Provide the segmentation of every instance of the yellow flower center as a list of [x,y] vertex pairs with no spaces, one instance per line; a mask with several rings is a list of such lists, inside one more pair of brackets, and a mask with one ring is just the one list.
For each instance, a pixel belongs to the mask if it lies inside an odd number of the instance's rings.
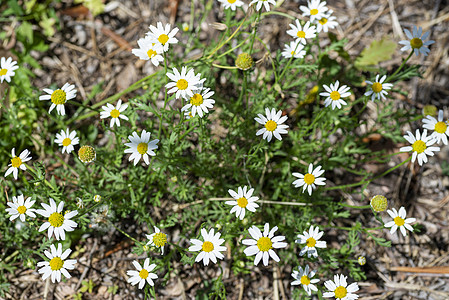
[[311,237],[307,239],[306,242],[307,247],[314,247],[316,244],[316,240],[312,237]]
[[89,163],[93,161],[95,159],[96,155],[95,149],[93,147],[86,145],[84,146],[82,146],[78,151],[78,156],[80,160],[84,163]]
[[311,174],[310,175],[309,173],[305,175],[304,178],[304,182],[309,185],[313,184],[315,180],[315,176]]
[[277,123],[271,120],[268,120],[265,125],[265,128],[269,131],[274,131],[277,127]]
[[66,138],[62,141],[62,145],[66,147],[71,144],[71,139],[70,138]]
[[413,38],[410,42],[411,47],[415,49],[418,49],[422,47],[423,45],[423,41],[419,38]]
[[55,257],[51,259],[49,263],[50,266],[52,271],[56,271],[60,270],[63,266],[63,262],[61,258],[59,257]]
[[319,20],[319,22],[321,25],[325,25],[328,21],[328,19],[327,18],[323,18]]
[[13,157],[11,160],[12,167],[16,168],[21,167],[19,166],[23,163],[22,162],[21,158],[16,156],[17,157]]
[[214,250],[214,246],[212,242],[208,241],[205,241],[202,246],[202,250],[205,252],[210,252]]
[[270,238],[266,237],[261,237],[257,242],[257,247],[258,247],[260,251],[264,251],[265,252],[270,250],[271,248],[272,250],[272,242]]
[[22,205],[23,206],[19,206],[17,209],[17,210],[19,214],[23,214],[25,213],[27,209],[26,207]]
[[64,104],[66,101],[66,94],[63,90],[59,89],[56,89],[51,95],[51,102],[57,105]]
[[158,247],[162,247],[166,244],[167,240],[167,235],[161,232],[157,232],[153,237],[153,243]]
[[298,31],[297,33],[297,37],[300,38],[305,38],[305,34],[306,35],[304,31]]
[[304,275],[301,277],[301,284],[305,285],[309,285],[311,280],[310,279],[308,276]]
[[339,100],[341,96],[339,92],[337,91],[333,91],[332,93],[331,91],[330,98],[334,101],[335,101]]
[[238,207],[239,206],[243,208],[245,208],[247,206],[248,202],[246,198],[244,197],[242,197],[238,199],[237,200]]
[[335,289],[334,294],[335,292],[335,297],[340,299],[343,298],[347,295],[347,291],[345,287],[341,286],[339,286]]
[[203,98],[201,94],[196,93],[196,94],[193,95],[190,99],[190,104],[196,106],[201,106],[199,105],[203,104]]
[[188,85],[188,82],[184,79],[180,79],[178,80],[176,85],[179,90],[183,90],[187,89]]
[[439,122],[435,124],[435,131],[438,133],[442,134],[446,132],[447,128],[447,124],[444,122]]
[[397,226],[403,226],[405,223],[404,219],[398,216],[394,218],[394,221]]
[[157,54],[157,52],[152,49],[151,49],[147,51],[147,54],[149,58],[151,58]]
[[377,212],[381,212],[386,210],[388,205],[388,203],[387,198],[381,195],[375,195],[371,200],[371,205],[373,209]]
[[149,273],[146,269],[142,269],[139,273],[139,277],[143,279],[146,279],[148,277]]
[[414,151],[415,151],[419,154],[424,152],[427,147],[425,143],[421,140],[418,140],[414,142],[412,146],[413,150]]
[[62,225],[64,221],[64,216],[62,214],[55,212],[51,214],[48,219],[49,222],[52,227],[58,227],[62,226]]
[[296,53],[293,51],[291,51],[291,55],[294,55]]
[[228,0],[228,3],[232,4],[236,2],[236,0]]
[[162,34],[158,37],[158,41],[162,44],[165,45],[165,44],[169,39],[168,35],[164,34]]
[[146,153],[147,153],[148,148],[148,144],[146,143],[139,143],[137,147],[137,151],[142,155]]
[[1,69],[0,72],[0,76],[2,76],[6,75],[7,71],[7,69]]
[[378,93],[382,91],[382,84],[378,82],[375,82],[374,84],[373,82],[372,89],[374,93]]
[[115,109],[113,109],[110,113],[111,117],[114,118],[118,118],[120,114],[119,110]]
[[319,14],[317,13],[319,12],[318,9],[312,9],[311,11],[310,9],[310,14],[313,15]]

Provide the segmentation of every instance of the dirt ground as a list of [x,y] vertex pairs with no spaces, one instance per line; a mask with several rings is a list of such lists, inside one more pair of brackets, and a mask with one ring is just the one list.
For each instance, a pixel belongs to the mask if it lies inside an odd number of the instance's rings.
[[[423,225],[421,234],[411,234],[406,237],[391,235],[387,229],[381,234],[394,243],[391,248],[377,247],[371,239],[363,239],[359,247],[360,255],[365,255],[368,263],[364,266],[368,279],[360,283],[359,299],[431,299],[438,300],[449,299],[449,226],[448,221],[449,203],[449,176],[443,174],[442,161],[448,161],[449,155],[448,147],[444,147],[437,157],[421,168],[403,167],[369,185],[365,193],[369,195],[384,194],[390,201],[390,207],[406,206],[407,212]],[[134,82],[153,72],[154,68],[150,63],[139,61],[129,50],[137,47],[136,41],[148,31],[148,26],[157,22],[181,24],[190,20],[190,1],[132,0],[127,1],[107,1],[107,12],[94,18],[88,15],[76,15],[70,8],[75,5],[70,1],[62,1],[57,8],[62,28],[50,39],[50,50],[44,54],[36,53],[36,57],[43,66],[43,70],[34,70],[38,77],[34,83],[40,90],[55,82],[61,84],[73,80],[84,100],[95,85],[104,80],[103,91],[91,102],[96,103],[124,89]],[[415,0],[346,0],[342,1],[329,1],[328,6],[332,9],[340,24],[335,32],[338,37],[348,39],[346,50],[355,57],[374,40],[379,40],[386,36],[398,41],[405,39],[402,29],[415,25],[422,26],[424,31],[431,31],[430,38],[436,41],[429,56],[413,57],[411,61],[423,65],[425,71],[423,77],[403,84],[403,88],[410,92],[409,96],[396,99],[399,106],[420,108],[429,103],[447,111],[449,103],[449,59],[448,55],[449,21],[449,6],[447,1]],[[50,284],[48,291],[36,270],[18,268],[14,276],[10,276],[11,288],[7,299],[52,299],[70,299],[81,286],[81,280],[90,279],[96,284],[92,293],[84,293],[84,299],[143,299],[143,294],[126,282],[126,272],[135,256],[131,251],[132,244],[116,231],[111,230],[103,235],[86,235],[75,251],[79,251],[77,270],[72,272],[73,278],[64,283]],[[230,264],[223,260],[222,266],[228,299],[291,299],[291,266],[280,266],[273,269],[253,268],[251,274],[237,277],[230,270]],[[157,299],[194,299],[204,288],[201,278],[218,276],[219,269],[205,268],[194,265],[191,269],[175,262],[175,273],[166,286],[157,286]],[[281,47],[288,39],[285,32],[290,21],[278,16],[271,16],[261,22],[260,29],[266,41],[279,41],[278,45],[270,42],[273,51]],[[205,42],[216,35],[209,23],[220,22],[223,15],[218,1],[214,1],[214,10],[207,18],[201,38]],[[300,18],[299,5],[304,5],[305,1],[284,1],[278,10]],[[361,214],[354,210],[353,217],[371,228],[378,224],[370,212]],[[393,59],[381,64],[390,71],[397,67],[405,56],[398,50]],[[362,205],[357,194],[345,194],[349,204]],[[114,296],[108,288],[114,285],[119,287]],[[199,1],[193,1],[197,10],[203,9]],[[330,241],[338,246],[338,236]],[[184,39],[181,30],[177,38]],[[374,114],[375,106],[369,110]]]

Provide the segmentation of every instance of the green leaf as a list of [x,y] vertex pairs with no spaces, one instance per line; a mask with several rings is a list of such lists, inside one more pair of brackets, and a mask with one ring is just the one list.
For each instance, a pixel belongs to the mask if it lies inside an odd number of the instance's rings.
[[369,66],[376,65],[381,62],[391,59],[392,56],[395,51],[397,45],[394,41],[390,40],[383,40],[377,41],[373,41],[369,47],[364,49],[361,54],[356,60],[355,65],[358,68],[363,68]]
[[21,39],[19,38],[26,39],[27,39],[29,43],[33,43],[33,31],[31,23],[25,21],[18,27],[17,32],[19,39],[20,41]]

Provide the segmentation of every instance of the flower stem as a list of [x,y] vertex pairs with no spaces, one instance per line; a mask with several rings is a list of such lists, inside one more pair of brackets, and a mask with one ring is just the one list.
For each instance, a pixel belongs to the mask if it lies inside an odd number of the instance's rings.
[[412,50],[408,57],[404,60],[400,66],[392,75],[388,76],[386,80],[384,81],[387,82],[388,82],[395,77],[396,73],[397,75],[399,71],[405,66],[406,62],[410,59],[414,52],[413,53],[413,48]]

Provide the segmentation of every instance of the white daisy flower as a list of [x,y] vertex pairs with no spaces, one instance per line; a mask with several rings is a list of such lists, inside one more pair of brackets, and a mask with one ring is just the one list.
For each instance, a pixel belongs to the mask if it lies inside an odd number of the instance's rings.
[[142,289],[147,281],[150,286],[154,286],[154,284],[153,279],[157,279],[158,277],[156,274],[151,272],[155,269],[156,265],[157,264],[150,264],[150,259],[146,257],[143,267],[135,260],[132,263],[137,270],[129,270],[127,271],[127,275],[131,277],[126,281],[134,285],[139,284],[137,288]]
[[193,116],[191,110],[187,111],[186,112],[185,110],[184,115],[186,119],[190,119],[194,117]]
[[263,233],[255,226],[250,227],[248,231],[253,239],[246,239],[242,241],[242,244],[249,246],[243,251],[247,256],[251,256],[255,255],[254,265],[258,265],[258,264],[262,259],[264,265],[267,266],[270,257],[278,263],[280,259],[273,249],[285,248],[288,244],[285,242],[281,242],[285,240],[285,236],[274,236],[274,233],[278,230],[278,226],[274,226],[270,231],[269,227],[269,223],[264,224],[264,229]]
[[195,75],[193,69],[190,69],[187,73],[187,67],[183,66],[181,70],[181,74],[176,68],[173,68],[173,74],[167,72],[167,76],[173,81],[166,84],[166,88],[168,89],[167,93],[171,94],[176,92],[176,98],[184,97],[184,99],[188,99],[194,95],[194,91],[202,88],[202,83],[206,80],[201,78],[201,73]]
[[48,219],[48,221],[41,225],[38,231],[40,232],[48,229],[48,238],[50,238],[53,234],[57,240],[65,240],[65,231],[70,232],[74,230],[77,226],[77,223],[70,219],[78,214],[76,210],[68,212],[64,214],[62,213],[64,205],[64,203],[62,200],[57,206],[53,199],[49,198],[50,205],[44,203],[40,203],[44,209],[39,209],[35,212]]
[[342,99],[340,98],[348,97],[352,94],[348,91],[351,89],[347,86],[343,84],[339,89],[339,81],[337,80],[334,84],[330,84],[330,86],[324,85],[323,84],[323,88],[328,92],[323,92],[319,95],[327,97],[324,102],[325,106],[326,107],[332,104],[332,110],[336,107],[340,109],[343,105],[347,105],[347,103]]
[[3,80],[5,80],[9,83],[11,81],[11,77],[15,75],[15,70],[19,68],[16,64],[17,64],[17,62],[12,60],[11,56],[7,59],[3,56],[0,60],[0,83],[3,83]]
[[334,16],[332,16],[333,11],[331,10],[329,10],[327,14],[326,14],[321,18],[316,20],[317,32],[319,33],[323,31],[327,33],[330,30],[328,29],[333,29],[337,27],[338,26],[338,22],[334,20],[338,19]]
[[299,244],[306,244],[304,248],[299,252],[301,256],[307,253],[308,257],[318,257],[317,250],[316,248],[326,248],[326,242],[324,241],[319,241],[319,239],[323,236],[324,232],[322,230],[320,233],[318,226],[316,227],[315,228],[312,224],[308,232],[303,230],[303,234],[298,234],[297,237],[298,238],[295,242]]
[[69,132],[69,131],[68,127],[65,132],[63,129],[60,133],[56,133],[56,139],[53,141],[56,143],[60,146],[63,146],[62,153],[67,152],[67,153],[71,153],[74,149],[74,145],[80,144],[79,143],[79,139],[76,135],[76,131]]
[[184,106],[181,110],[182,111],[190,110],[193,117],[197,114],[202,118],[204,113],[205,114],[209,112],[208,108],[209,109],[212,109],[215,102],[215,100],[209,98],[215,93],[208,88],[205,88],[205,89],[201,91],[201,90],[196,91],[190,99],[188,104]]
[[76,97],[76,92],[75,85],[71,85],[67,83],[60,89],[53,90],[46,88],[42,90],[49,95],[41,95],[38,100],[50,100],[52,103],[49,110],[49,114],[56,106],[57,113],[60,115],[65,115],[65,109],[64,105],[67,101],[72,99]]
[[101,112],[100,113],[100,117],[101,119],[111,117],[110,125],[111,129],[116,123],[119,128],[120,124],[120,118],[125,120],[129,120],[127,116],[121,114],[128,106],[128,104],[123,104],[122,106],[122,101],[123,100],[119,99],[115,108],[112,104],[108,103],[107,102],[106,106],[102,106],[103,111]]
[[62,248],[62,244],[58,243],[57,249],[54,245],[50,245],[50,251],[46,250],[44,252],[45,256],[51,261],[42,261],[37,263],[37,267],[41,267],[38,271],[38,273],[43,274],[42,280],[46,280],[47,278],[51,276],[51,280],[53,283],[61,281],[61,274],[67,278],[71,278],[71,276],[67,270],[73,270],[78,260],[71,259],[67,259],[72,251],[70,249],[66,249],[63,253]]
[[150,60],[153,65],[158,66],[161,61],[165,60],[161,54],[164,52],[162,44],[159,43],[155,43],[154,38],[155,37],[149,36],[144,37],[146,38],[142,38],[137,41],[139,48],[135,49],[132,49],[132,53],[138,57],[143,60]]
[[303,269],[300,266],[298,267],[299,271],[294,270],[292,274],[290,275],[296,280],[291,283],[291,285],[302,285],[307,294],[310,296],[312,291],[316,291],[318,290],[316,286],[314,284],[320,281],[319,279],[312,279],[316,273],[315,269],[314,271],[313,269],[309,274],[309,267],[307,264],[303,271]]
[[262,7],[263,4],[266,10],[266,11],[270,11],[270,7],[269,4],[276,5],[276,4],[275,0],[254,0],[248,5],[251,6],[253,4],[257,3],[256,6],[256,10],[259,11]]
[[169,44],[177,44],[178,40],[174,37],[179,30],[177,27],[173,28],[170,32],[171,25],[166,23],[165,28],[164,28],[161,22],[157,22],[157,27],[150,25],[150,30],[151,31],[146,34],[155,39],[154,40],[154,41],[161,44],[163,47],[163,51],[167,52],[169,48]]
[[260,199],[252,195],[254,191],[254,188],[252,188],[247,191],[247,186],[242,187],[238,187],[238,191],[236,192],[230,189],[229,188],[228,192],[236,201],[226,201],[225,204],[234,206],[233,207],[230,212],[231,214],[235,212],[237,217],[242,221],[245,216],[246,209],[253,212],[260,206],[255,202]]
[[305,39],[315,38],[316,36],[316,26],[312,25],[308,20],[304,26],[301,25],[298,19],[295,20],[296,26],[294,24],[290,24],[288,25],[292,28],[286,32],[286,33],[295,38],[300,42],[305,45],[307,43]]
[[423,119],[423,124],[424,122],[423,128],[431,130],[435,131],[429,136],[432,137],[437,141],[435,142],[440,143],[441,141],[446,145],[448,145],[448,141],[447,136],[449,136],[449,132],[448,121],[444,122],[443,110],[439,110],[438,115],[438,120],[433,117],[434,116],[427,115],[425,119]]
[[12,198],[13,202],[7,202],[7,205],[10,207],[5,209],[11,216],[10,216],[9,220],[12,221],[19,217],[22,222],[25,222],[25,215],[30,216],[28,217],[34,218],[36,217],[35,212],[34,214],[35,209],[31,209],[32,206],[35,202],[35,200],[31,200],[31,197],[28,197],[25,201],[23,194],[16,197],[14,195]]
[[18,156],[15,155],[15,148],[13,148],[12,151],[12,156],[11,163],[7,166],[9,167],[5,173],[5,177],[12,173],[15,180],[17,180],[18,172],[19,167],[22,170],[26,170],[26,167],[24,163],[32,159],[29,157],[30,151],[26,149],[22,151],[20,155]]
[[387,210],[387,212],[393,220],[389,222],[384,225],[386,227],[391,227],[390,232],[392,234],[394,234],[397,230],[399,228],[403,236],[406,236],[406,229],[410,231],[413,231],[413,227],[409,224],[416,221],[416,218],[406,218],[406,211],[404,207],[400,207],[399,212],[394,208],[391,209],[393,210]]
[[134,132],[127,137],[131,142],[124,145],[130,148],[124,150],[125,153],[131,153],[129,160],[130,161],[134,159],[134,165],[136,165],[142,157],[146,164],[149,165],[149,156],[154,156],[157,154],[152,150],[158,149],[158,145],[156,144],[160,141],[158,139],[150,140],[151,133],[143,130],[140,138],[136,132]]
[[324,17],[325,13],[328,9],[326,6],[326,2],[320,2],[320,0],[311,0],[313,1],[308,1],[308,6],[301,6],[299,7],[301,11],[303,11],[302,15],[306,17],[306,16],[310,16],[310,21],[313,22],[316,20],[319,20]]
[[321,166],[319,166],[314,169],[313,168],[313,164],[309,164],[308,171],[309,172],[304,175],[300,173],[292,173],[292,175],[299,178],[299,179],[295,180],[292,184],[294,184],[296,188],[303,186],[303,193],[307,189],[310,196],[312,193],[312,189],[316,189],[316,185],[325,185],[325,180],[327,179],[323,177],[319,178],[324,172],[324,170],[321,170]]
[[282,140],[281,134],[286,134],[289,132],[286,130],[288,127],[288,125],[281,125],[286,121],[288,117],[286,116],[282,116],[282,109],[276,112],[275,108],[269,109],[270,108],[265,108],[266,117],[261,114],[254,118],[258,123],[264,125],[264,127],[256,132],[256,136],[263,134],[263,138],[270,142],[273,136],[274,135],[278,140]]
[[221,246],[225,241],[224,239],[220,239],[221,234],[218,232],[214,235],[214,229],[210,229],[209,234],[205,228],[201,229],[201,234],[204,241],[196,239],[191,239],[190,242],[193,245],[189,247],[189,251],[202,251],[196,256],[195,262],[203,261],[203,266],[208,266],[210,260],[214,263],[217,263],[217,259],[223,259],[224,255],[220,252],[226,251],[227,248],[225,246]]
[[407,135],[403,136],[412,146],[401,147],[399,150],[402,152],[406,152],[413,151],[412,158],[412,162],[415,162],[416,158],[418,158],[418,165],[428,162],[427,155],[434,156],[434,152],[440,151],[440,147],[431,147],[437,140],[431,136],[427,136],[427,131],[425,128],[421,136],[418,128],[416,131],[416,137],[409,131],[407,131]]
[[330,280],[324,282],[325,287],[332,292],[327,292],[323,293],[323,297],[327,298],[330,297],[334,297],[340,300],[354,300],[359,298],[359,296],[353,293],[359,290],[358,284],[354,282],[348,286],[346,279],[347,279],[347,276],[341,275],[334,275],[334,281]]
[[403,40],[398,43],[404,45],[400,50],[405,51],[412,49],[417,57],[421,53],[426,57],[431,50],[427,47],[436,41],[431,40],[424,42],[429,36],[430,32],[423,33],[421,27],[417,28],[415,25],[413,28],[413,35],[408,29],[404,29],[406,36],[411,40]]
[[164,232],[163,234],[158,227],[154,226],[154,230],[155,232],[150,235],[146,235],[149,241],[146,245],[150,245],[156,247],[161,248],[161,252],[163,256],[164,252],[164,247],[167,242],[167,236]]
[[393,86],[393,84],[389,83],[383,83],[387,77],[386,75],[382,76],[379,81],[379,73],[376,77],[375,82],[372,82],[367,80],[366,83],[371,86],[369,87],[372,88],[363,95],[367,96],[371,95],[371,99],[373,102],[376,97],[379,101],[381,97],[385,100],[385,95],[389,94],[384,90],[390,90]]
[[304,58],[305,54],[306,56],[306,51],[304,50],[304,46],[297,40],[295,41],[290,42],[290,44],[285,44],[284,51],[281,53],[283,57],[287,58],[291,58],[292,56],[295,58]]
[[237,7],[240,7],[244,5],[244,1],[243,3],[241,0],[218,0],[224,7],[224,9],[227,9],[231,8],[231,10],[235,11]]

